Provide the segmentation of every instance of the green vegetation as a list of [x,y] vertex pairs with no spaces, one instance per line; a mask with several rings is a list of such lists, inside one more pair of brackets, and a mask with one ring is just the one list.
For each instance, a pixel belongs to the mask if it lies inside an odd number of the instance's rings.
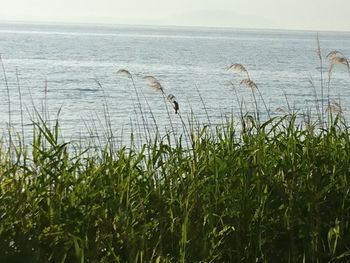
[[12,149],[17,157],[11,159],[7,149],[2,149],[0,157],[0,262],[7,262],[277,262],[343,262],[350,257],[350,177],[350,138],[347,126],[338,115],[328,129],[317,130],[311,126],[303,127],[296,124],[296,115],[286,115],[259,125],[251,116],[242,122],[244,129],[239,137],[233,123],[229,120],[226,127],[211,131],[204,126],[197,134],[192,134],[192,146],[188,150],[179,143],[171,146],[169,136],[157,143],[145,145],[140,149],[114,148],[111,144],[98,151],[78,148],[68,142],[59,142],[58,123],[50,128],[42,122],[36,124],[31,154],[17,146]]
[[[137,88],[129,71],[123,69],[117,72],[131,79],[138,102],[135,111],[140,114],[139,135],[144,131],[145,144],[136,146],[137,142],[127,147],[118,147],[108,139],[104,147],[83,146],[61,139],[58,119],[53,126],[39,117],[34,123],[32,144],[24,144],[23,113],[21,109],[22,134],[12,138],[10,113],[9,121],[8,144],[0,144],[0,262],[212,262],[350,262],[350,135],[340,104],[331,101],[330,91],[331,75],[336,65],[349,66],[348,60],[337,50],[326,55],[330,63],[327,82],[323,79],[321,51],[318,44],[317,53],[321,63],[320,89],[321,93],[315,116],[292,113],[273,118],[256,84],[242,64],[233,64],[227,69],[247,76],[239,84],[252,90],[252,114],[243,115],[246,104],[236,96],[241,109],[240,122],[234,123],[234,116],[218,127],[201,125],[192,118],[186,126],[174,94],[166,94],[160,82],[152,76],[145,77],[151,87],[162,94],[172,131],[161,137],[154,115],[150,112],[156,130],[147,129],[146,114],[139,101],[145,99],[150,110],[150,105],[141,90]],[[181,136],[176,135],[171,118],[179,118],[183,131]],[[262,102],[267,112],[265,121],[260,117],[258,102]],[[7,91],[10,111],[10,99],[5,70],[2,63]],[[175,110],[174,114],[167,108],[167,98]],[[108,123],[108,105],[104,106]],[[318,100],[315,86],[315,100]]]

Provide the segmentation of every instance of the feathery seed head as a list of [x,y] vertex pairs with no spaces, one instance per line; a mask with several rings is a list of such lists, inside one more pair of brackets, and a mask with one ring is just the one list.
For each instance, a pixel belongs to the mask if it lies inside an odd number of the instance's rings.
[[340,52],[336,50],[334,50],[329,53],[328,54],[326,57],[327,58],[330,65],[329,68],[328,74],[330,79],[335,65],[345,65],[347,68],[350,75],[350,66],[347,58]]
[[148,85],[153,89],[157,91],[161,91],[164,92],[164,90],[162,86],[158,80],[156,78],[152,76],[146,76],[142,78],[146,79],[148,81]]
[[257,89],[257,86],[255,82],[249,79],[244,79],[239,83],[242,85],[244,85],[248,88],[250,88],[254,90]]
[[343,113],[343,110],[340,104],[335,102],[331,103],[326,109],[326,113],[327,112],[333,113],[339,115]]
[[240,72],[238,73],[242,72],[246,73],[247,71],[245,67],[241,64],[235,63],[236,64],[232,64],[226,68],[228,69],[226,70],[230,70],[234,72]]
[[130,72],[128,70],[124,69],[119,69],[117,72],[117,74],[127,76],[125,77],[132,78],[132,76]]
[[248,79],[250,78],[249,75],[249,74],[247,70],[243,65],[238,63],[234,63],[227,67],[227,70],[237,73],[242,73],[246,74]]
[[342,57],[334,57],[330,60],[331,64],[341,64],[346,65],[349,69],[349,63],[347,59],[348,58]]
[[329,52],[326,57],[330,62],[334,57],[336,57],[338,55],[342,56],[343,57],[344,57],[342,53],[340,51],[334,50],[330,52]]

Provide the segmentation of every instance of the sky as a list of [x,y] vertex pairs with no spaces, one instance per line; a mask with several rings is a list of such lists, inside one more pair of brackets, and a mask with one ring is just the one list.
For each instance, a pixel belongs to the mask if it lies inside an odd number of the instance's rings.
[[331,30],[350,31],[350,0],[220,0],[0,0],[0,21],[52,22],[75,23],[93,23],[155,25],[200,26],[246,28],[263,28],[317,30]]

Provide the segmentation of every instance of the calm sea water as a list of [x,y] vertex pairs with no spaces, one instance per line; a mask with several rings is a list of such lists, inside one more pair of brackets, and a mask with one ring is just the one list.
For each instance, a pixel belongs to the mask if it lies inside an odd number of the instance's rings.
[[[257,84],[272,114],[276,113],[278,108],[287,108],[286,96],[292,108],[302,111],[315,104],[315,91],[310,83],[313,79],[317,92],[320,96],[320,66],[316,52],[316,32],[297,31],[221,29],[199,28],[108,26],[0,24],[0,47],[11,96],[11,110],[12,124],[19,132],[21,117],[16,71],[17,69],[21,91],[26,133],[31,133],[30,121],[34,106],[40,112],[45,110],[48,119],[54,119],[60,108],[61,130],[67,139],[84,139],[106,131],[106,104],[113,133],[121,138],[133,130],[137,133],[142,120],[135,92],[130,80],[116,74],[118,69],[125,68],[133,74],[137,90],[142,90],[146,98],[140,100],[146,122],[151,126],[152,120],[146,99],[160,128],[171,128],[162,94],[149,88],[143,76],[154,75],[164,87],[166,93],[175,95],[180,105],[181,116],[185,119],[193,112],[200,121],[206,123],[207,119],[201,96],[208,113],[211,123],[221,123],[223,116],[231,113],[238,114],[240,106],[237,101],[237,97],[230,82],[234,83],[240,100],[245,100],[248,112],[252,107],[251,91],[238,84],[244,76],[228,72],[225,68],[232,63],[241,63],[245,65],[251,77]],[[337,67],[332,80],[332,100],[341,100],[345,114],[349,115],[347,110],[350,106],[350,77],[345,67]],[[323,55],[335,49],[350,57],[350,32],[320,32],[319,36]],[[8,101],[4,76],[0,73],[0,127],[2,132],[6,134],[8,121]],[[179,118],[171,112],[175,127],[181,124]]]

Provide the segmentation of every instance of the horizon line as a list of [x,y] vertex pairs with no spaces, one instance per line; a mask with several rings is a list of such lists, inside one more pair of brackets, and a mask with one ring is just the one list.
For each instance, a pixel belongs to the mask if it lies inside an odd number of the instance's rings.
[[91,21],[93,22],[85,21],[78,22],[68,21],[54,21],[44,20],[46,21],[38,20],[31,20],[3,19],[5,20],[0,19],[0,23],[7,24],[19,24],[26,25],[24,24],[33,25],[72,25],[87,26],[91,25],[100,26],[114,26],[137,27],[147,27],[170,28],[190,28],[213,29],[220,29],[245,30],[279,31],[290,31],[313,32],[321,32],[350,33],[350,30],[342,30],[336,29],[332,30],[326,29],[318,29],[310,28],[306,29],[294,28],[267,27],[262,27],[228,26],[221,26],[199,25],[187,25],[165,24],[161,24],[143,23],[145,24],[137,23],[128,23],[106,22],[100,21],[102,22]]

